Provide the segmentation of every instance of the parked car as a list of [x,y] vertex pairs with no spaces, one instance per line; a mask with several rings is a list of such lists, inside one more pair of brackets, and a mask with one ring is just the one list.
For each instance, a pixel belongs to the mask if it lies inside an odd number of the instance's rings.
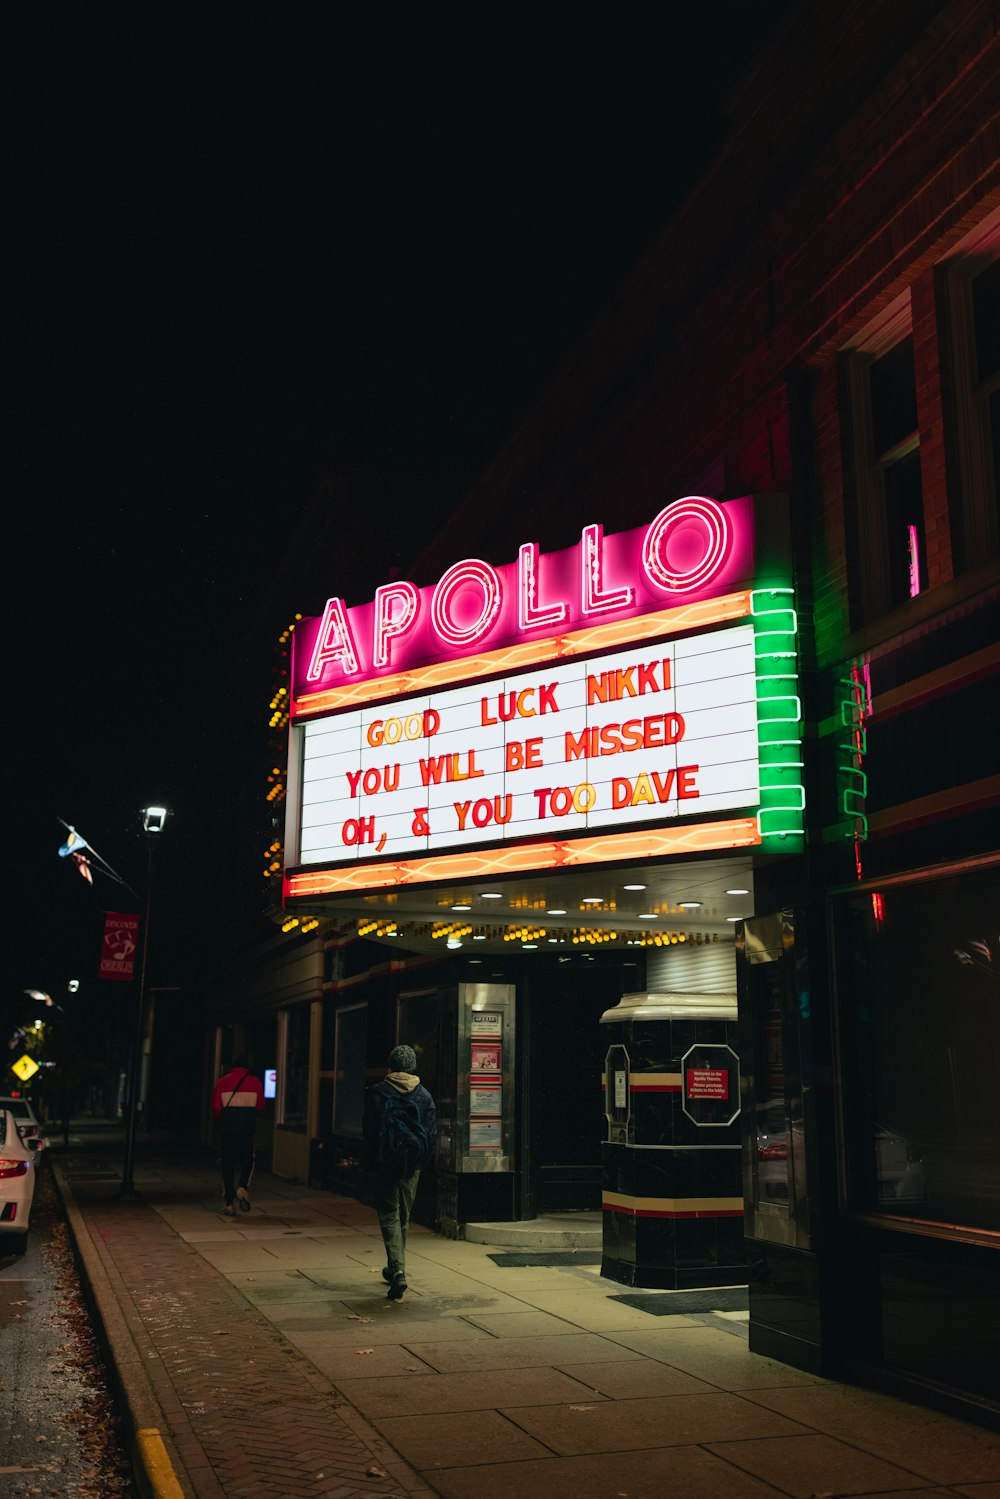
[[784,1103],[764,1105],[758,1111],[757,1146],[757,1174],[759,1198],[760,1203],[778,1203],[787,1205],[789,1198],[789,1137]]
[[923,1159],[911,1142],[891,1128],[878,1124],[876,1128],[876,1158],[878,1203],[923,1201],[928,1195],[927,1171]]
[[6,1109],[13,1115],[18,1133],[23,1141],[37,1140],[36,1149],[44,1149],[47,1143],[45,1139],[42,1126],[37,1117],[29,1100],[20,1096],[0,1096],[0,1109]]
[[9,1109],[0,1108],[0,1254],[24,1255],[26,1248],[35,1183],[38,1150],[37,1137],[32,1137],[31,1143],[21,1139],[14,1116]]

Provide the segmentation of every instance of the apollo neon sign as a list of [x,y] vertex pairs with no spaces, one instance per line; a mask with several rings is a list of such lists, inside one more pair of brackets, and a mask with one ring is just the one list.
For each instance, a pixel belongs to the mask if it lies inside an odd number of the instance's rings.
[[499,567],[475,558],[461,560],[447,569],[434,587],[420,589],[404,579],[379,586],[371,604],[349,609],[340,597],[330,597],[318,621],[305,621],[300,628],[293,674],[293,697],[300,702],[333,685],[402,671],[416,664],[466,657],[506,645],[645,613],[666,603],[693,602],[723,591],[752,568],[752,503],[747,499],[722,504],[703,496],[686,496],[664,507],[647,527],[606,536],[601,524],[584,525],[578,545],[556,553],[540,554],[537,543],[521,544],[516,562]]
[[431,589],[401,581],[383,585],[370,604],[350,609],[330,598],[321,618],[303,621],[296,631],[292,671],[293,744],[288,801],[286,902],[433,881],[493,877],[614,860],[683,857],[731,848],[788,849],[802,844],[802,707],[797,688],[797,620],[788,570],[771,559],[765,579],[756,571],[754,501],[686,497],[667,506],[644,528],[605,536],[600,525],[584,526],[578,545],[542,556],[534,542],[521,545],[515,562],[496,567],[474,558],[454,564]]

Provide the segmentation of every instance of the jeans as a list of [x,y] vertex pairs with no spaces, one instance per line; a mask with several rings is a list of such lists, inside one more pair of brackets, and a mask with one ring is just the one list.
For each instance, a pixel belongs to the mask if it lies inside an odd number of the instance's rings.
[[244,1137],[228,1136],[223,1132],[221,1143],[221,1162],[225,1204],[232,1204],[235,1196],[234,1187],[234,1173],[238,1171],[238,1185],[245,1189],[249,1186],[253,1173],[255,1157],[253,1136]]
[[369,1181],[386,1251],[388,1268],[391,1274],[405,1273],[405,1256],[407,1229],[420,1175],[419,1170],[407,1178],[397,1178],[378,1171],[371,1171]]

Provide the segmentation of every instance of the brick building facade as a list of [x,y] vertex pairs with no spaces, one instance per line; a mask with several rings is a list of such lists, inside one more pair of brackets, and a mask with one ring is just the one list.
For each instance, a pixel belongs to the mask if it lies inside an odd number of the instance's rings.
[[[805,851],[750,861],[753,900],[728,959],[739,996],[743,1167],[753,1348],[807,1368],[872,1379],[1000,1421],[1000,1113],[993,1081],[1000,1042],[997,929],[1000,784],[992,731],[998,705],[997,601],[1000,594],[1000,114],[1000,17],[987,0],[796,7],[733,97],[727,146],[557,372],[449,522],[405,573],[428,587],[460,558],[509,559],[527,534],[546,552],[571,546],[591,521],[618,532],[644,524],[676,496],[784,496],[800,631]],[[697,988],[695,954],[645,952],[642,976],[627,943],[608,931],[597,962],[572,988],[536,954],[507,952],[500,973],[520,1017],[515,1189],[473,1197],[480,1216],[530,1217],[541,1201],[545,1140],[563,1129],[543,1100],[553,1007],[577,994],[587,1036],[573,1058],[603,1055],[599,1017],[630,989]],[[350,1106],[338,1109],[337,1016],[369,993],[369,1064],[436,982],[416,940],[408,957],[344,958],[351,905],[335,897],[312,904],[340,934],[329,939],[323,1027],[316,1019],[313,1107],[331,1153],[350,1156]],[[585,1206],[604,1117],[559,1093],[573,1136],[595,1136],[583,1158],[567,1156],[564,1206]],[[402,912],[401,894],[372,892],[370,913]],[[470,980],[459,955],[432,971]],[[455,1058],[439,1017],[440,1056]]]

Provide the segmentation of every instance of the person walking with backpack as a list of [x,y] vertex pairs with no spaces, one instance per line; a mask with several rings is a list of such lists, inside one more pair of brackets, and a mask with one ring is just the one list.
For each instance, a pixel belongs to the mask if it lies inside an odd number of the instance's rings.
[[[265,1107],[262,1082],[250,1072],[248,1058],[239,1055],[234,1061],[233,1067],[216,1082],[212,1098],[212,1113],[221,1120],[221,1160],[225,1215],[235,1216],[234,1202],[238,1200],[241,1212],[250,1212],[251,1206],[248,1191],[253,1172],[256,1117]],[[234,1193],[234,1176],[238,1170],[238,1185]]]
[[367,1171],[388,1260],[381,1274],[388,1284],[387,1298],[397,1301],[407,1290],[405,1258],[407,1230],[421,1170],[433,1160],[436,1138],[436,1109],[432,1096],[415,1074],[416,1054],[409,1045],[398,1045],[389,1053],[387,1076],[368,1090],[364,1105],[362,1163]]

